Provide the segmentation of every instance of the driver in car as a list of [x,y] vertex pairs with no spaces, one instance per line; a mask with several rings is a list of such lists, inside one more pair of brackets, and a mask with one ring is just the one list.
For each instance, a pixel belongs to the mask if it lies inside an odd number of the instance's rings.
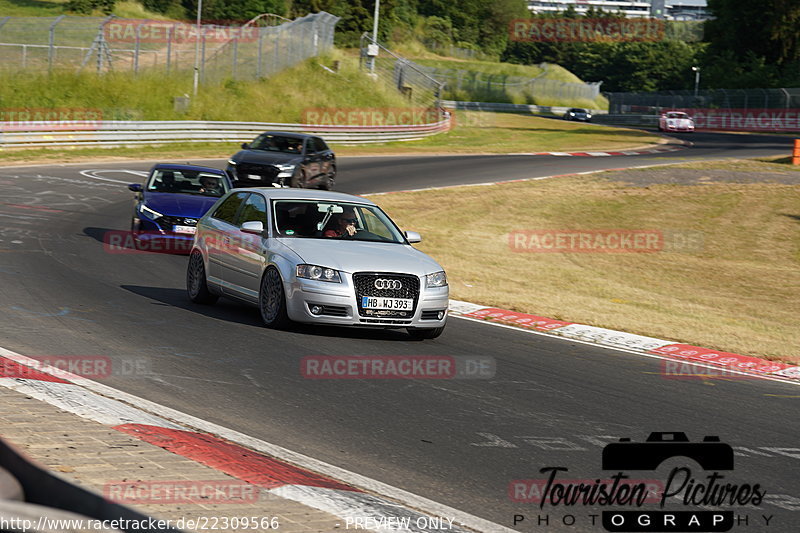
[[222,192],[220,185],[220,182],[218,178],[204,176],[200,179],[201,189],[198,191],[207,195],[221,196]]
[[357,233],[357,229],[356,225],[358,221],[353,210],[346,208],[343,212],[335,216],[329,225],[328,223],[329,229],[324,231],[323,236],[332,238],[351,237]]

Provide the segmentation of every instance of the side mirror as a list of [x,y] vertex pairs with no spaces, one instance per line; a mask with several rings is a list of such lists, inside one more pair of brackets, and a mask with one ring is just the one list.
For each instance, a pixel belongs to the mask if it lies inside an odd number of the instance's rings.
[[422,241],[421,235],[419,233],[412,231],[407,231],[403,232],[408,242],[412,244],[414,243],[418,243]]
[[258,235],[262,235],[264,231],[264,225],[262,221],[250,221],[242,223],[241,230],[246,233],[254,234]]
[[128,184],[128,189],[133,192],[142,192],[143,188],[141,184]]
[[249,147],[249,143],[245,143],[247,142],[243,143],[242,142],[241,147],[243,149],[248,149]]

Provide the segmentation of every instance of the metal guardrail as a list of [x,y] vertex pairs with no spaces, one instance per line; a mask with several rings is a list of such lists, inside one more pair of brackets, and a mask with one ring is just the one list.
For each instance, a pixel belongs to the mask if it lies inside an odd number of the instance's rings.
[[[490,111],[509,112],[539,114],[547,114],[562,115],[573,107],[550,106],[545,106],[503,103],[479,102],[457,101],[442,100],[441,105],[446,108],[451,108],[459,110]],[[591,109],[592,115],[598,115],[607,113],[607,111]]]
[[659,115],[642,115],[620,114],[604,114],[593,117],[594,121],[599,123],[619,125],[642,126],[657,127],[659,122]]
[[44,122],[28,125],[11,122],[0,122],[0,148],[112,146],[183,143],[247,142],[265,131],[279,131],[298,132],[321,135],[328,141],[336,143],[369,143],[416,140],[448,130],[450,126],[450,119],[445,119],[438,122],[418,125],[384,126],[352,126],[243,122],[179,121],[168,122],[148,121],[135,122],[129,121],[106,121],[91,123],[78,121],[60,122]]

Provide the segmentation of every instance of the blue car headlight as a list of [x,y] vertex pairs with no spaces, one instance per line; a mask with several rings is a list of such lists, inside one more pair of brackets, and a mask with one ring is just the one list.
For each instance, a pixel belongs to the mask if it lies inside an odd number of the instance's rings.
[[140,204],[140,213],[146,216],[151,219],[156,219],[162,217],[164,215],[150,208],[144,204]]
[[337,270],[317,265],[301,264],[296,266],[296,274],[298,278],[310,279],[312,280],[337,283],[341,283],[341,278],[339,273]]

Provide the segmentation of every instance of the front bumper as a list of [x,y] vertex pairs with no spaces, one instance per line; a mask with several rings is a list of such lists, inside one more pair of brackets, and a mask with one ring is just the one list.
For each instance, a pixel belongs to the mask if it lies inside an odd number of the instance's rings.
[[235,165],[228,164],[227,171],[237,182],[244,183],[255,186],[279,186],[288,182],[292,175],[292,171],[283,171],[273,165],[265,164],[239,163]]
[[408,317],[386,317],[362,316],[359,311],[352,275],[343,273],[341,283],[333,283],[295,278],[285,284],[287,303],[287,312],[290,319],[298,322],[345,326],[393,328],[405,327],[424,328],[434,328],[443,327],[446,323],[449,300],[449,287],[426,288],[422,278],[418,300],[412,316]]

